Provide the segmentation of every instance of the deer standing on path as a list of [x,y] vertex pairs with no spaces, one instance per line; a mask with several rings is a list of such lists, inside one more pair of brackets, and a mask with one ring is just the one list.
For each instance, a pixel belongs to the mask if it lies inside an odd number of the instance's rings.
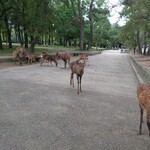
[[56,66],[58,65],[57,58],[56,60],[56,55],[53,54],[52,56],[52,54],[50,55],[44,52],[41,54],[41,64],[40,62],[41,66],[43,66],[41,65],[45,62],[43,61],[48,61],[47,65],[49,65],[49,61],[51,64],[52,67],[52,62],[54,62]]
[[143,117],[143,113],[145,109],[147,113],[147,125],[149,132],[149,138],[150,136],[150,84],[139,83],[137,87],[137,93],[138,101],[140,108],[140,119],[139,134],[141,135],[142,129]]
[[77,85],[78,83],[77,88],[77,92],[79,95],[79,91],[82,92],[81,87],[81,83],[82,77],[84,73],[84,63],[83,63],[79,60],[75,61],[74,61],[70,63],[71,72],[70,81],[70,85],[73,85],[74,88],[74,74],[76,74],[77,78]]
[[27,52],[25,48],[21,47],[17,47],[16,50],[13,51],[14,62],[16,65],[16,61],[18,61],[20,65],[21,67],[23,63],[23,60],[27,58]]
[[30,53],[29,52],[27,56],[28,60],[28,64],[32,64],[33,62],[34,60],[35,62],[36,54]]
[[66,52],[60,51],[56,53],[56,55],[58,59],[62,59],[64,62],[64,67],[66,70],[67,61],[69,65],[70,61],[70,54]]

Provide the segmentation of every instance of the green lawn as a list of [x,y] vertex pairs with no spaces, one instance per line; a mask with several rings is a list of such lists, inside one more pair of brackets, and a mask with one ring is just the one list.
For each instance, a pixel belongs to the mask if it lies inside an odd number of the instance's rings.
[[[48,46],[44,45],[37,45],[36,44],[34,53],[39,54],[43,52],[52,53],[54,53],[60,50],[70,51],[75,50],[79,50],[79,49],[78,45],[77,47],[73,47],[65,46],[67,47],[56,45],[52,45]],[[13,48],[11,49],[7,47],[9,46],[4,44],[3,46],[3,50],[0,50],[0,55],[12,55],[12,52],[19,46],[21,46],[17,44],[13,44]],[[95,48],[93,48],[90,50],[95,50]]]

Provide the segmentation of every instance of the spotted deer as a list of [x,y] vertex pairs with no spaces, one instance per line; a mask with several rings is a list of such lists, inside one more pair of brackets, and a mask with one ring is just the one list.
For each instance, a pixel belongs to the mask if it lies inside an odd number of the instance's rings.
[[33,62],[34,60],[35,62],[36,54],[30,53],[29,52],[27,56],[28,62],[28,64],[32,64]]
[[14,49],[12,56],[13,54],[14,60],[15,65],[17,60],[18,61],[21,67],[23,63],[23,62],[27,57],[27,52],[25,48],[21,47],[17,47],[15,51]]
[[70,62],[70,54],[66,52],[62,51],[60,51],[56,53],[57,60],[58,59],[62,59],[64,62],[64,67],[65,69],[68,61],[68,65]]
[[48,66],[50,61],[51,65],[52,67],[52,62],[54,62],[57,67],[58,64],[57,60],[56,55],[52,54],[50,55],[45,52],[44,51],[41,55],[41,63],[40,63],[42,67],[42,65],[45,61],[49,62],[47,64]]
[[149,138],[150,136],[150,84],[139,83],[137,87],[137,93],[138,101],[140,108],[140,119],[139,134],[141,135],[142,129],[143,117],[143,113],[145,109],[146,111],[147,121],[147,125],[149,132]]
[[77,61],[70,62],[71,75],[70,78],[70,85],[73,85],[74,88],[74,74],[76,74],[77,78],[77,85],[78,83],[77,88],[77,94],[79,94],[79,91],[82,92],[81,85],[82,75],[83,77],[84,71],[84,63],[83,63],[79,60],[75,60]]

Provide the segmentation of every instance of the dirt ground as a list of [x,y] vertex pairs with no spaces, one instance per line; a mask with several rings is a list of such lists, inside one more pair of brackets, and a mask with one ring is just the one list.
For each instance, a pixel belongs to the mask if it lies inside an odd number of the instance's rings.
[[0,70],[14,67],[17,67],[19,65],[16,65],[12,62],[1,62],[0,65]]
[[[5,69],[7,69],[15,67],[20,67],[20,65],[18,64],[14,64],[14,62],[0,62],[0,70]],[[27,63],[23,63],[23,66],[27,66],[28,64]],[[34,63],[32,64],[35,64],[40,63],[38,62]]]
[[133,58],[139,63],[143,65],[147,68],[150,69],[150,56],[145,56],[141,54],[130,54],[132,55],[132,59]]

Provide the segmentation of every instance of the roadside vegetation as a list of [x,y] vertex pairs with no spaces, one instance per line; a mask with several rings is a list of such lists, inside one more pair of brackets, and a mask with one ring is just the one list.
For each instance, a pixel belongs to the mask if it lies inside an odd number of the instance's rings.
[[149,11],[150,5],[150,1],[148,0],[137,0],[139,1],[131,0],[123,0],[121,3],[122,7],[123,5],[123,9],[121,15],[121,16],[126,18],[126,24],[123,26],[119,28],[118,37],[120,40],[120,42],[129,47],[134,49],[134,53],[139,53],[145,55],[150,55],[150,15]]
[[[92,50],[92,47],[101,47],[105,48],[107,47],[111,47],[115,44],[112,41],[113,37],[109,36],[113,33],[108,17],[109,17],[109,9],[106,4],[105,0],[86,0],[82,1],[78,0],[77,1],[71,0],[55,0],[57,1],[49,0],[38,1],[36,0],[22,0],[18,1],[14,0],[10,0],[8,1],[2,0],[0,4],[0,50],[7,52],[6,47],[14,49],[13,43],[20,43],[19,45],[30,49],[31,52],[36,52],[36,44],[43,46],[44,45],[52,47],[55,45],[70,49],[74,48],[82,51],[87,50]],[[8,43],[5,47],[3,43]]]
[[[150,5],[150,0],[144,0],[146,1],[140,0],[137,1],[133,0],[124,0],[120,1],[120,6],[123,6],[123,11],[120,13],[121,17],[126,17],[126,23],[123,27],[117,24],[110,24],[108,17],[110,16],[111,8],[117,7],[108,5],[107,0],[54,0],[56,1],[50,0],[18,0],[20,1],[12,0],[1,0],[0,5],[0,54],[8,53],[15,49],[15,45],[12,43],[19,43],[19,46],[23,46],[33,53],[36,53],[40,50],[36,47],[46,47],[46,49],[50,48],[50,52],[54,48],[60,48],[80,50],[83,51],[88,50],[92,50],[93,47],[100,48],[119,48],[124,47],[135,50],[134,52],[142,53],[145,55],[150,55],[150,50],[149,46],[150,42],[150,15],[149,11]],[[3,44],[7,42],[7,45]]]

